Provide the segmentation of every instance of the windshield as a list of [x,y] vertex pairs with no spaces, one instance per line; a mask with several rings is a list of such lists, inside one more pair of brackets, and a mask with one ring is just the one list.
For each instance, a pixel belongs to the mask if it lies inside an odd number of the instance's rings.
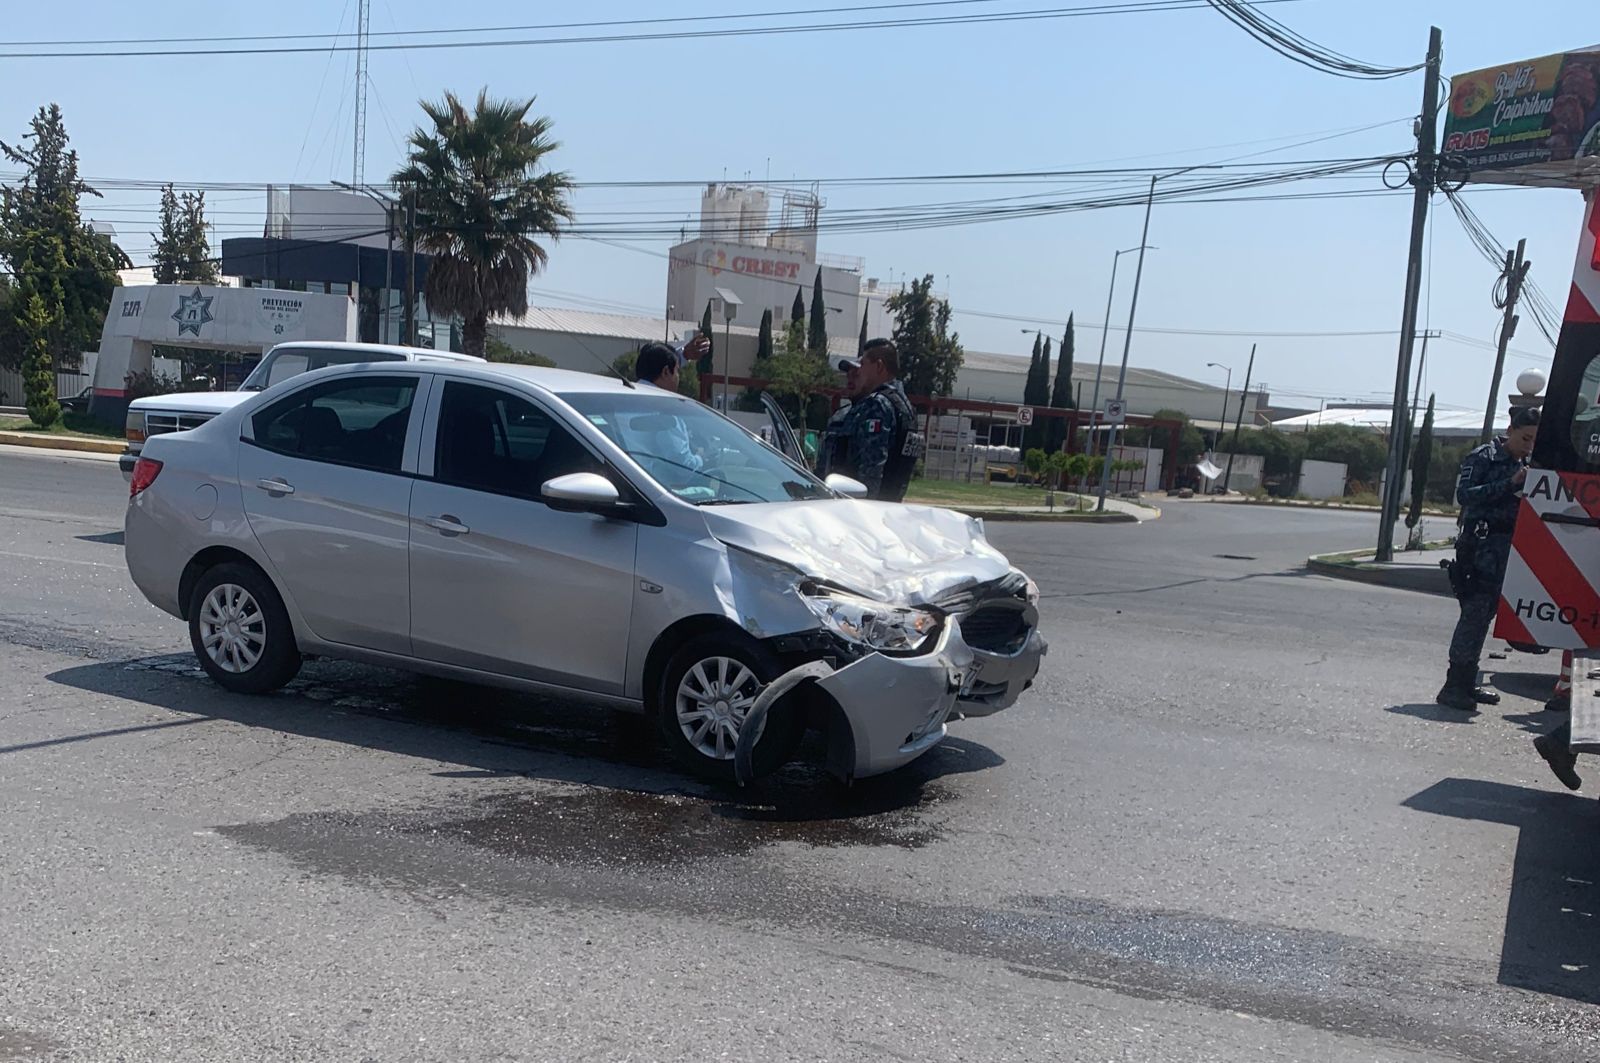
[[835,495],[816,477],[740,427],[701,404],[642,389],[632,394],[568,394],[562,398],[638,463],[655,482],[683,500],[700,505],[756,503],[831,498]]
[[381,361],[404,360],[399,356],[387,352],[293,347],[274,349],[258,363],[240,387],[240,391],[260,391],[303,373],[329,366]]

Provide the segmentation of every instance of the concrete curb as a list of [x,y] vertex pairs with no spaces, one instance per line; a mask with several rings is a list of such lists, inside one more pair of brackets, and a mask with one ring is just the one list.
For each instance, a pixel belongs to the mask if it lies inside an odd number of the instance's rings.
[[[977,510],[959,509],[958,512],[989,522],[1046,522],[1092,524],[1141,524],[1141,518],[1132,514],[1119,512],[1076,514],[1056,514],[1009,510]],[[1145,520],[1157,519],[1160,511],[1156,511]]]
[[0,431],[0,445],[107,454],[121,454],[126,448],[125,442],[112,439],[96,439],[52,434]]
[[1451,597],[1448,577],[1442,568],[1436,566],[1424,567],[1409,565],[1379,565],[1375,563],[1355,563],[1333,559],[1348,555],[1331,554],[1313,556],[1307,559],[1306,569],[1316,574],[1345,580]]

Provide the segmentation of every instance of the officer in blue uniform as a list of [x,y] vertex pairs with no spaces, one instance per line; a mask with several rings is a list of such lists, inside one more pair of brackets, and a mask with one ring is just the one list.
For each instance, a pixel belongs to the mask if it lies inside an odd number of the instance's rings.
[[1537,408],[1514,409],[1507,434],[1469,452],[1461,466],[1455,495],[1461,508],[1455,560],[1449,565],[1451,584],[1460,603],[1460,615],[1449,647],[1447,680],[1435,699],[1439,705],[1462,711],[1475,711],[1477,706],[1499,704],[1499,694],[1477,686],[1481,651],[1497,610],[1521,494],[1540,418]]
[[860,398],[859,363],[853,359],[841,358],[836,366],[845,376],[845,401],[831,416],[821,434],[816,454],[816,472],[821,478],[842,470],[833,467],[835,463],[843,461],[847,447],[845,443],[845,429],[851,405]]
[[916,414],[898,378],[898,351],[889,339],[873,339],[864,346],[856,371],[852,406],[827,438],[826,470],[853,477],[868,487],[868,498],[896,502],[902,501],[924,449],[924,437],[916,427]]

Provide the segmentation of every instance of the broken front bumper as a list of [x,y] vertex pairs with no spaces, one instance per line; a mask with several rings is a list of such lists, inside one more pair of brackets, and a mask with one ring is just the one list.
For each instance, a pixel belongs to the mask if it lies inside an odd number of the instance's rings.
[[808,683],[830,698],[848,724],[848,749],[840,745],[843,736],[834,735],[829,760],[830,768],[847,780],[885,773],[909,763],[938,745],[947,733],[947,720],[988,715],[1009,707],[1034,680],[1047,646],[1035,627],[1017,652],[1002,654],[975,650],[962,639],[959,624],[949,623],[931,652],[912,657],[892,657],[873,652],[838,669],[824,661],[811,661],[780,676],[761,693],[745,721],[735,753],[736,775],[742,784],[753,778],[751,753],[761,731],[761,721],[776,702]]

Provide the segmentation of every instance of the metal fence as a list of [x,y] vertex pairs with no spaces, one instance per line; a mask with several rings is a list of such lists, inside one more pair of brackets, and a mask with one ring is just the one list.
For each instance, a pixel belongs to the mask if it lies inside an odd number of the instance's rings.
[[[21,373],[15,370],[0,369],[0,406],[22,407],[25,401],[25,386]],[[56,376],[56,390],[58,398],[66,398],[76,395],[91,384],[92,376],[86,372],[57,371]]]

